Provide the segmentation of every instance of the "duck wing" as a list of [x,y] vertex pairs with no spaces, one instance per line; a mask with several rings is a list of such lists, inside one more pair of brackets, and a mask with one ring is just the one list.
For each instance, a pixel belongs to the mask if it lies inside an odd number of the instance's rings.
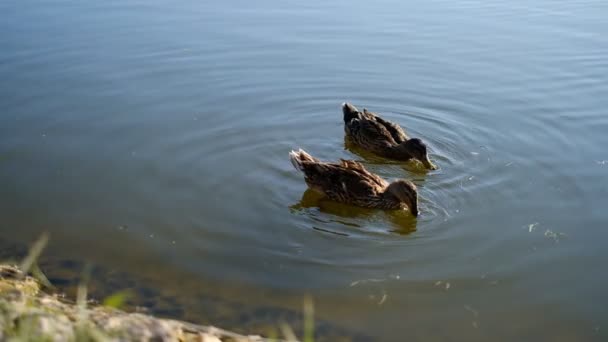
[[375,121],[382,125],[390,134],[397,144],[399,144],[409,139],[403,128],[399,125],[391,121],[383,119],[375,113],[369,112],[364,107],[363,114],[368,120]]
[[350,121],[348,125],[346,125],[346,131],[353,141],[362,146],[362,147],[384,149],[384,148],[396,145],[397,143],[388,129],[381,123],[375,120],[371,120],[366,118],[356,119]]
[[371,184],[377,186],[382,189],[388,185],[386,181],[379,176],[375,174],[370,172],[360,163],[353,160],[349,160],[341,159],[340,162],[341,166],[359,174],[360,176]]
[[370,173],[366,169],[353,168],[347,164],[321,163],[314,163],[304,162],[305,172],[305,179],[310,188],[324,194],[332,199],[348,203],[363,198],[374,198],[380,195],[387,186],[384,180]]

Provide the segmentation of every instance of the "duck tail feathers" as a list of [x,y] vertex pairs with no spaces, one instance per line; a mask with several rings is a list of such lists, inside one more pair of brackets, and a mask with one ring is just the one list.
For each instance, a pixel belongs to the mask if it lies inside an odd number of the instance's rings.
[[356,107],[349,103],[345,102],[342,105],[344,123],[347,124],[352,120],[360,117],[360,113]]
[[297,150],[299,151],[294,151],[292,150],[289,154],[290,160],[293,166],[298,170],[303,172],[304,171],[304,167],[303,163],[306,162],[316,162],[316,159],[302,149]]

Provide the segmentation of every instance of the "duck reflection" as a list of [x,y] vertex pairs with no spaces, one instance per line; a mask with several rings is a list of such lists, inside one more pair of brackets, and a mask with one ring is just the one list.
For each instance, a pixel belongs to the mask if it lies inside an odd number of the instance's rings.
[[[312,227],[313,229],[337,235],[350,236],[349,228],[359,228],[363,230],[370,225],[376,226],[380,223],[389,223],[386,231],[399,234],[405,235],[416,231],[417,219],[405,210],[381,210],[357,207],[333,201],[313,190],[307,189],[303,194],[300,201],[290,206],[292,212],[306,215],[319,224]],[[331,225],[336,223],[340,225],[335,229],[329,228]]]

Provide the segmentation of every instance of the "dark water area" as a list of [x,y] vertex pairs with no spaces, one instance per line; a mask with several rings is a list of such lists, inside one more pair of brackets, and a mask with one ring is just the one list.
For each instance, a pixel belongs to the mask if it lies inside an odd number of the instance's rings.
[[[130,304],[164,316],[258,332],[283,320],[297,323],[304,295],[312,295],[323,336],[382,341],[423,340],[605,340],[608,336],[607,252],[608,144],[608,4],[602,1],[429,1],[331,2],[69,1],[24,1],[0,1],[0,234],[2,256],[21,252],[45,230],[52,235],[41,266],[60,287],[73,288],[85,260],[97,266],[91,292],[100,298],[119,289],[134,288],[136,295]],[[414,180],[420,191],[421,216],[361,209],[318,201],[289,162],[287,153],[299,147],[322,159],[352,158],[387,179],[404,178]],[[380,113],[427,143],[439,170],[424,172],[411,163],[389,162],[345,146],[340,105],[344,100]]]

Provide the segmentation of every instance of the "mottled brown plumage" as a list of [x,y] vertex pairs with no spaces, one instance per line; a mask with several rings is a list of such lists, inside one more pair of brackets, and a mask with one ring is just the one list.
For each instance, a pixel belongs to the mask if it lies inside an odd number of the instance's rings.
[[392,122],[383,119],[376,114],[368,111],[365,108],[362,112],[352,105],[345,102],[342,106],[344,117],[345,129],[345,133],[353,143],[376,154],[387,158],[406,161],[412,159],[416,159],[423,163],[426,168],[435,170],[436,166],[429,159],[426,146],[420,139],[414,138],[409,138],[402,127]]
[[332,163],[322,162],[300,149],[299,151],[290,151],[290,159],[295,168],[303,172],[305,176],[305,181],[310,188],[336,201],[363,207],[394,210],[408,208],[414,216],[418,216],[418,200],[416,187],[412,182],[405,180],[400,180],[390,183],[378,176],[366,170],[362,164],[351,160],[342,160],[338,163]]

